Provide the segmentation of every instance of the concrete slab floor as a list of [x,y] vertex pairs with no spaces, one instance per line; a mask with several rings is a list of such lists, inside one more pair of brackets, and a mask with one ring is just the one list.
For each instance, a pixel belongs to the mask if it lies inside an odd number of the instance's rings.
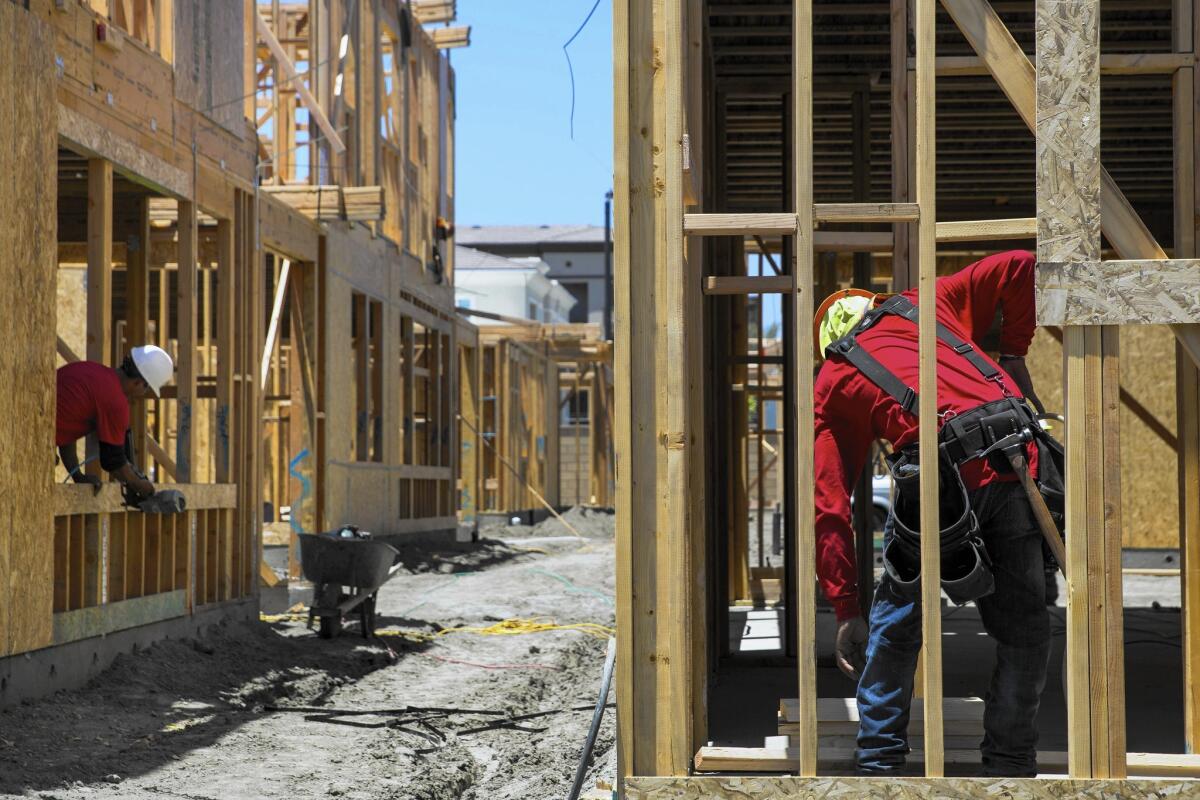
[[[1178,577],[1128,576],[1124,580],[1127,732],[1129,752],[1181,753],[1184,749],[1182,667]],[[780,698],[797,696],[795,667],[784,663],[777,645],[778,626],[783,624],[783,610],[731,608],[731,642],[737,654],[722,661],[711,687],[709,702],[709,738],[715,745],[761,747],[765,736],[776,735],[776,713]],[[994,642],[983,630],[975,606],[943,608],[944,687],[946,696],[985,696],[994,660]],[[1066,709],[1063,688],[1065,607],[1051,607],[1053,644],[1048,677],[1039,715],[1040,750],[1066,750]],[[817,612],[818,695],[824,697],[850,697],[856,687],[835,668],[833,661],[834,616],[829,610]]]

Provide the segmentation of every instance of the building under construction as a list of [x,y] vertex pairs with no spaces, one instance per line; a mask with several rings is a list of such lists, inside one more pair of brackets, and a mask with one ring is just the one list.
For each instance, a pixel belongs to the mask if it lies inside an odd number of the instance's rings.
[[[1198,774],[1200,632],[1193,623],[1200,600],[1200,424],[1197,248],[1197,5],[1189,0],[895,0],[885,1],[618,0],[614,3],[616,310],[616,388],[619,773],[626,797],[1023,797],[1188,795]],[[940,610],[936,543],[922,549],[924,653],[913,713],[923,712],[909,759],[918,778],[881,781],[853,777],[854,687],[816,655],[832,650],[832,614],[816,600],[813,467],[814,310],[821,298],[846,285],[891,292],[917,286],[931,305],[934,280],[996,250],[1037,249],[1039,333],[1030,359],[1040,393],[1067,421],[1056,431],[1067,447],[1067,546],[1062,714],[1054,736],[1042,735],[1040,768],[1067,780],[964,778],[979,771],[977,707],[965,695],[964,653],[984,658]],[[1138,675],[1160,672],[1153,652],[1127,633],[1133,612],[1123,609],[1123,548],[1178,548],[1179,563],[1163,567],[1182,597],[1170,708],[1183,708],[1183,729],[1164,742],[1158,705],[1137,703]],[[772,458],[764,443],[781,451],[780,557],[765,556],[763,479]],[[934,448],[933,314],[921,325],[921,440]],[[871,604],[875,530],[866,502],[855,503],[862,608]],[[746,646],[765,614],[776,625],[766,646]],[[923,508],[936,515],[936,479],[922,484]],[[763,311],[779,323],[780,350],[764,334]],[[780,591],[781,604],[762,609],[764,583]],[[858,484],[857,501],[872,494],[869,470]],[[758,592],[757,618],[738,610]]]

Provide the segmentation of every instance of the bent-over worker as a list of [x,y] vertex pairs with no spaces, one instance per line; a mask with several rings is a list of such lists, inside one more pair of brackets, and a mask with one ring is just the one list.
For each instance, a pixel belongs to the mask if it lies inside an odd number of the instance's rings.
[[[891,774],[903,768],[908,751],[907,732],[915,669],[921,642],[917,392],[919,367],[916,289],[887,299],[850,289],[828,299],[817,316],[818,340],[826,356],[815,383],[816,536],[819,580],[838,617],[837,663],[846,674],[857,679],[860,720],[857,759],[861,774]],[[991,256],[937,282],[937,408],[939,417],[942,587],[956,604],[975,600],[985,629],[997,642],[997,659],[986,700],[982,752],[984,773],[990,776],[1036,775],[1037,715],[1050,649],[1049,617],[1044,600],[1043,538],[1027,496],[1001,453],[984,453],[988,446],[1013,431],[1037,429],[1037,438],[1023,446],[1030,469],[1037,475],[1042,432],[1024,398],[1040,409],[1024,359],[1035,331],[1033,254],[1016,250]],[[885,570],[871,606],[869,631],[858,610],[850,491],[876,439],[888,440],[895,450],[888,461],[899,492],[885,531]],[[998,310],[1003,312],[998,366],[975,345],[989,330]]]
[[99,444],[99,459],[102,468],[141,498],[153,496],[155,487],[135,469],[130,430],[130,402],[148,396],[158,397],[162,386],[171,378],[174,368],[172,358],[162,349],[152,344],[134,348],[117,369],[96,362],[82,361],[67,364],[57,370],[56,425],[56,444],[62,464],[76,483],[89,483],[99,489],[100,478],[84,474],[79,463],[74,442],[90,434],[95,434]]

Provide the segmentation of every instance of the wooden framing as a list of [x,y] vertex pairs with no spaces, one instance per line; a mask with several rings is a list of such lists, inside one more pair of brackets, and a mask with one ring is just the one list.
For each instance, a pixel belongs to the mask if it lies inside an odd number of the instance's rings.
[[[841,78],[828,75],[831,56],[847,32],[821,29],[821,15],[880,14],[876,5],[699,4],[699,68],[678,55],[676,40],[692,42],[679,2],[626,2],[614,4],[618,330],[616,341],[616,393],[618,481],[618,626],[623,635],[618,674],[619,772],[628,796],[777,796],[772,792],[871,793],[868,781],[685,779],[655,783],[641,776],[682,776],[692,769],[797,772],[806,779],[834,766],[817,751],[811,465],[811,313],[828,273],[816,253],[869,250],[890,259],[892,288],[917,287],[920,295],[921,388],[936,386],[933,325],[939,249],[979,252],[990,242],[1038,240],[1038,318],[1043,325],[1063,325],[1068,455],[1068,752],[1043,758],[1079,779],[1123,779],[1128,775],[1193,775],[1200,769],[1188,758],[1126,753],[1121,562],[1122,526],[1120,408],[1134,397],[1120,385],[1119,324],[1170,324],[1179,343],[1178,390],[1178,443],[1181,549],[1187,564],[1200,559],[1200,489],[1195,488],[1200,435],[1197,261],[1195,2],[1173,1],[1172,52],[1100,53],[1098,1],[1039,2],[1023,13],[1022,42],[1037,44],[1037,68],[987,0],[891,0],[889,37],[861,24],[853,36],[890,42],[891,182],[844,201],[817,190],[834,136],[856,135],[823,98]],[[789,531],[787,624],[801,692],[791,749],[760,758],[736,747],[716,761],[684,763],[677,757],[680,740],[699,746],[722,735],[701,724],[713,666],[727,641],[722,598],[734,599],[746,542],[740,533],[747,491],[739,482],[739,397],[783,397]],[[971,165],[956,157],[939,166],[936,106],[944,102],[958,112],[972,100],[957,81],[991,76],[1035,137],[1038,203],[993,220],[974,208],[964,219],[937,220],[942,188],[958,199]],[[1118,184],[1129,179],[1128,149],[1112,148],[1113,174],[1100,165],[1100,75],[1126,90],[1132,77],[1172,77],[1176,247],[1171,260],[1150,231],[1163,229],[1162,216],[1143,222]],[[981,785],[944,778],[946,766],[963,760],[944,724],[937,546],[931,538],[922,552],[924,658],[918,677],[926,780],[889,791],[972,793]],[[771,295],[784,299],[785,374],[780,385],[747,375],[746,365],[769,363],[742,351],[738,313],[749,299]],[[1184,611],[1184,699],[1189,749],[1200,726],[1195,676],[1200,640]],[[699,550],[676,546],[669,524],[705,490],[710,517]],[[686,403],[703,397],[701,416],[684,415],[686,433],[664,411],[663,389],[688,374]],[[934,25],[940,5],[976,53],[941,57],[933,48],[947,39]],[[935,461],[936,392],[920,391],[923,460]],[[713,263],[693,277],[672,246],[678,235],[704,243]],[[1020,783],[1013,796],[1102,791],[1100,783]],[[745,269],[743,245],[782,257],[774,275],[758,276]],[[708,356],[699,372],[685,357],[664,361],[662,353],[685,352],[692,337],[702,338]],[[719,589],[713,604],[681,602],[671,591],[679,585]],[[708,483],[690,481],[688,468],[663,469],[663,458],[701,459]],[[655,611],[670,599],[685,643],[657,626]],[[923,527],[936,528],[936,482],[924,480]],[[1200,605],[1200,579],[1181,569],[1185,607]],[[992,110],[974,81],[981,120],[999,119],[1013,110]],[[1103,791],[1138,796],[1139,783],[1105,783]],[[702,295],[700,313],[680,299],[679,288]],[[890,226],[888,233],[838,228],[845,224]],[[812,73],[813,50],[825,59],[823,76]],[[695,444],[719,446],[708,465]],[[1102,232],[1118,257],[1102,260]],[[677,189],[687,194],[687,210],[673,200]],[[711,151],[694,144],[704,137],[717,140]],[[687,152],[687,168],[675,169],[677,155]],[[654,529],[652,543],[635,536]]]
[[[386,207],[378,175],[380,26],[400,31],[395,5],[322,2],[320,14],[248,4],[178,4],[165,0],[136,0],[116,8],[33,0],[0,7],[0,130],[7,144],[0,200],[9,263],[3,283],[28,296],[2,324],[22,352],[0,358],[0,375],[32,390],[5,406],[10,426],[0,432],[6,474],[25,476],[3,513],[30,521],[0,547],[0,584],[21,590],[0,602],[0,658],[249,599],[258,592],[264,509],[283,530],[321,530],[349,520],[384,535],[453,530],[458,510],[458,338],[474,342],[474,327],[456,317],[449,267],[440,268],[436,219],[452,222],[453,73],[431,34],[417,27],[394,66],[418,90],[401,112],[405,131],[403,201]],[[64,362],[79,355],[115,366],[133,344],[156,343],[174,355],[178,374],[159,397],[134,406],[132,420],[139,460],[156,484],[174,483],[189,500],[183,514],[152,517],[114,506],[117,488],[55,487],[51,456],[54,341]],[[351,293],[365,298],[369,462],[358,464],[338,447],[356,413],[342,404]],[[418,457],[400,416],[400,399],[423,382],[425,424]],[[326,53],[344,30],[353,63],[311,59],[307,43]],[[309,146],[313,170],[304,176],[292,151]],[[256,137],[265,110],[279,141]],[[57,213],[59,297],[55,299],[54,230]],[[298,97],[315,122],[313,130],[297,116]],[[410,333],[416,325],[427,335],[415,353]],[[334,215],[322,205],[327,190],[337,197]],[[405,362],[393,356],[402,340],[409,348]],[[293,547],[291,575],[300,572]]]

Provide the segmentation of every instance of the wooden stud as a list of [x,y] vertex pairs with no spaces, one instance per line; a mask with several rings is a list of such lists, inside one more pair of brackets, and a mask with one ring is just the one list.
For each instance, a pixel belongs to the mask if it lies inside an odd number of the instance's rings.
[[217,262],[216,277],[217,287],[215,300],[217,308],[217,404],[213,446],[215,454],[215,480],[219,483],[231,483],[235,474],[231,437],[236,435],[234,399],[236,366],[236,343],[235,314],[238,297],[236,290],[236,274],[233,221],[221,218],[217,223]]
[[[918,226],[919,364],[919,458],[924,466],[938,463],[937,431],[936,278],[936,226],[930,223],[936,219],[936,102],[934,60],[936,56],[936,0],[914,0],[914,32],[916,44],[916,90],[914,98],[916,159],[915,192],[923,223]],[[925,720],[926,777],[941,777],[944,773],[942,702],[942,672],[940,588],[940,547],[937,537],[926,536],[921,539],[921,579],[922,635],[924,655],[923,696]],[[925,468],[920,475],[921,529],[931,531],[939,530],[938,507],[939,484],[937,470]]]
[[93,158],[88,161],[88,311],[87,360],[113,365],[112,340],[112,284],[113,178],[112,163],[101,158]]
[[790,355],[796,390],[788,397],[792,406],[789,419],[795,419],[795,428],[791,433],[797,468],[791,482],[797,487],[792,515],[796,539],[796,624],[799,695],[802,705],[799,726],[799,775],[806,777],[816,775],[818,745],[815,710],[817,694],[815,651],[809,644],[816,638],[815,586],[816,582],[815,500],[814,495],[814,420],[812,403],[814,347],[811,320],[814,314],[813,233],[807,221],[813,219],[813,0],[794,0],[793,7],[792,182],[796,219],[794,279],[796,291],[790,297],[795,332]]
[[920,221],[919,205],[915,203],[873,203],[858,202],[854,203],[827,203],[814,205],[814,223],[909,223]]
[[[149,247],[150,243],[149,196],[143,195],[135,199],[138,220],[136,248],[128,248],[126,268],[126,350],[151,343],[148,332],[150,272]],[[137,467],[145,472],[150,464],[147,455],[147,407],[152,400],[146,399],[131,405],[131,432]],[[114,364],[124,358],[125,352],[113,353]]]
[[108,515],[80,515],[77,519],[82,532],[83,540],[82,569],[83,591],[82,606],[87,607],[97,606],[103,602],[102,592],[104,580],[101,570],[103,565],[104,528],[109,525]]
[[126,558],[129,520],[130,514],[139,512],[121,512],[109,514],[109,546],[107,560],[109,572],[107,602],[118,602],[126,599],[127,586],[126,579]]
[[1018,218],[1016,219],[1002,219],[954,222],[938,222],[936,226],[938,243],[944,243],[994,241],[1021,239],[1034,239],[1037,235],[1037,218]]
[[181,199],[177,204],[177,241],[176,254],[177,268],[176,303],[177,325],[176,370],[176,405],[177,415],[175,461],[177,482],[190,484],[196,474],[194,463],[197,454],[194,416],[198,411],[196,391],[197,377],[202,366],[197,364],[197,325],[198,245],[197,212],[195,203]]
[[53,608],[54,613],[69,610],[69,573],[70,517],[56,517],[54,521],[54,575]]

